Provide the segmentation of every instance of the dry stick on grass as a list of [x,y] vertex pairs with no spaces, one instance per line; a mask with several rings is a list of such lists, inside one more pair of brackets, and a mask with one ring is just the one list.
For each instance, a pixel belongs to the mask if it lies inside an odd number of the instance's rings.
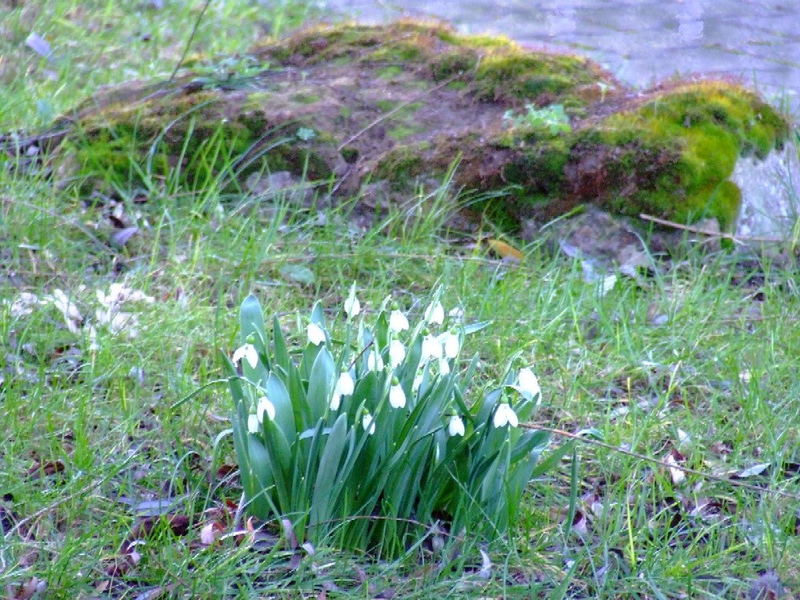
[[656,217],[642,213],[638,218],[664,226],[708,236],[712,238],[719,238],[728,239],[738,244],[749,241],[755,242],[778,243],[786,242],[787,240],[780,238],[752,236],[736,236],[732,234],[716,231],[710,231],[697,227],[685,225]]
[[169,78],[167,83],[170,83],[174,80],[177,73],[187,56],[200,24],[212,0],[206,0],[196,19],[191,33],[184,48],[181,56]]
[[342,149],[354,141],[369,130],[408,106],[421,99],[445,87],[454,81],[465,76],[466,72],[459,72],[443,81],[439,84],[414,96],[410,99],[375,119],[342,143],[336,148],[340,153]]
[[527,423],[520,423],[520,427],[531,430],[542,431],[582,442],[582,443],[603,448],[670,469],[674,469],[706,479],[757,492],[770,494],[800,501],[800,495],[773,489],[765,488],[686,467],[637,453],[630,450],[626,450],[612,444],[585,437],[559,429]]

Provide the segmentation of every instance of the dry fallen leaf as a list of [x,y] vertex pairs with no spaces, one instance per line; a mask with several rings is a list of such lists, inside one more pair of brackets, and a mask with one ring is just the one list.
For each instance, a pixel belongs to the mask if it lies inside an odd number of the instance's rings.
[[8,600],[30,600],[34,598],[42,597],[47,588],[46,581],[33,577],[27,581],[18,585],[9,585],[6,589],[7,593],[6,595]]
[[524,257],[522,252],[509,244],[500,240],[492,238],[488,238],[485,240],[490,250],[499,256],[505,261],[520,263]]

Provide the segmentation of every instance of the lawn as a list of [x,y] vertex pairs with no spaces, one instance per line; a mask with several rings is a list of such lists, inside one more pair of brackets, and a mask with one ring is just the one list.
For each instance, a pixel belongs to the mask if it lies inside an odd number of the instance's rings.
[[[212,188],[167,190],[122,200],[106,197],[89,200],[55,178],[0,169],[0,531],[0,582],[10,598],[502,598],[755,598],[760,590],[800,590],[800,379],[800,288],[794,248],[780,260],[687,248],[646,277],[619,277],[612,287],[586,281],[581,264],[541,244],[505,239],[522,251],[522,261],[501,260],[485,245],[451,226],[457,192],[447,184],[390,209],[367,226],[354,216],[357,199],[324,209],[299,204],[287,193],[266,202]],[[443,554],[427,541],[390,560],[341,550],[332,544],[298,545],[273,525],[262,529],[237,510],[241,494],[229,428],[233,405],[219,356],[238,347],[238,307],[249,293],[258,297],[268,319],[277,314],[290,343],[305,343],[305,317],[318,300],[336,318],[354,281],[367,320],[388,296],[412,318],[420,318],[437,287],[445,309],[462,308],[468,323],[488,321],[490,326],[467,337],[457,369],[479,357],[470,393],[477,395],[509,369],[532,365],[542,387],[541,403],[528,424],[552,430],[549,453],[570,444],[561,460],[529,484],[512,536],[465,540]],[[170,77],[197,22],[191,51],[210,55],[242,51],[261,36],[284,32],[317,15],[297,2],[213,1],[200,20],[203,2],[53,1],[0,3],[0,131],[35,130],[109,83]],[[119,284],[138,293],[113,320],[102,315]]]

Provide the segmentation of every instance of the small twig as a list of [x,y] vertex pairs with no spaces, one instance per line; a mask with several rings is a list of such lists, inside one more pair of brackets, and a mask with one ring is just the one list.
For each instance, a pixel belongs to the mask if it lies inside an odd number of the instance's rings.
[[167,82],[168,84],[172,82],[185,59],[191,47],[193,41],[203,17],[211,2],[211,0],[206,0],[195,22],[191,33],[184,48],[181,56]]
[[527,429],[547,432],[556,435],[579,441],[586,444],[604,448],[616,452],[641,460],[701,477],[705,479],[716,481],[760,493],[766,493],[780,496],[800,501],[800,495],[773,489],[765,488],[743,482],[682,466],[621,448],[615,445],[554,428],[527,423],[520,423],[520,427]]
[[121,470],[129,464],[137,454],[137,452],[131,452],[122,462],[118,468],[78,490],[72,493],[61,497],[26,517],[16,522],[4,535],[4,539],[8,539],[16,532],[21,531],[22,527],[32,522],[58,507],[76,498],[84,498],[91,492],[110,480],[121,472]]
[[343,148],[350,144],[370,129],[379,124],[404,108],[426,96],[431,94],[448,85],[452,82],[464,76],[464,73],[458,73],[443,81],[439,84],[430,89],[424,91],[399,105],[375,119],[342,143],[336,148],[340,153]]
[[775,243],[782,243],[788,240],[781,238],[750,236],[737,236],[733,234],[723,232],[706,230],[702,228],[681,224],[642,213],[639,216],[641,219],[672,228],[700,234],[715,238],[721,238],[728,239],[736,243],[740,243],[748,241]]
[[45,207],[23,200],[15,198],[14,203],[26,206],[46,214],[56,220],[66,225],[73,227],[82,233],[90,240],[103,250],[108,250],[112,248],[110,244],[101,240],[96,236],[85,226],[73,220],[69,220],[62,215]]

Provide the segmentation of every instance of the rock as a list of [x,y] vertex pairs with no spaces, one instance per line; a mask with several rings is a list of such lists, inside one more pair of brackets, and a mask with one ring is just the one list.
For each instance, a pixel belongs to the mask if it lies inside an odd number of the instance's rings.
[[683,223],[714,217],[726,231],[731,230],[740,208],[740,190],[731,178],[740,156],[761,160],[782,147],[790,129],[786,120],[753,92],[726,80],[691,80],[672,82],[638,94],[627,89],[594,62],[579,56],[530,50],[502,37],[459,35],[445,25],[403,21],[384,26],[342,25],[305,29],[284,40],[269,40],[238,61],[193,66],[194,70],[171,82],[133,82],[98,93],[39,135],[7,137],[2,144],[10,154],[46,156],[54,173],[78,182],[84,194],[102,185],[112,188],[217,189],[235,194],[261,188],[280,172],[339,197],[351,197],[383,180],[396,198],[408,197],[418,183],[439,182],[455,164],[454,184],[482,199],[470,207],[473,214],[484,212],[508,230],[518,230],[524,219],[549,220],[585,202],[619,215],[647,214]]

